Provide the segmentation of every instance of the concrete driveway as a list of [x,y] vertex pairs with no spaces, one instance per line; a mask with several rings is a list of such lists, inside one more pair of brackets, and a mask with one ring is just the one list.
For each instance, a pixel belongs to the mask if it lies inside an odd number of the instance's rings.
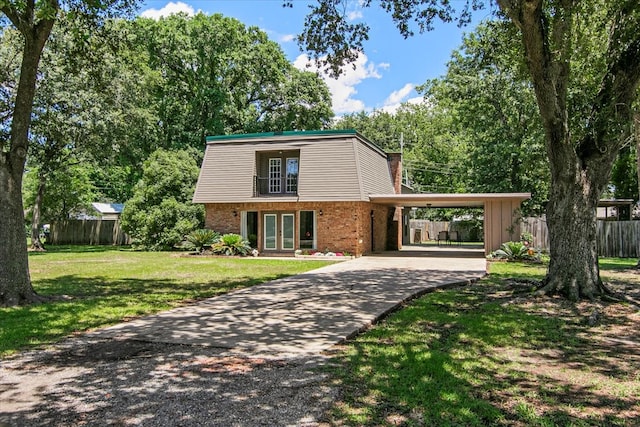
[[[409,251],[365,257],[338,263],[316,270],[288,278],[273,281],[206,300],[193,304],[104,329],[89,335],[90,338],[108,338],[151,342],[210,346],[226,350],[231,354],[282,357],[318,353],[354,335],[406,301],[436,288],[475,281],[486,274],[486,260],[476,255],[454,258],[437,256],[438,252],[423,253]],[[451,248],[446,248],[446,255],[451,256]]]
[[300,275],[270,282],[69,339],[47,349],[27,352],[0,362],[0,427],[63,426],[77,425],[186,426],[320,426],[323,415],[331,407],[338,393],[327,372],[319,369],[329,359],[323,351],[363,329],[406,300],[436,288],[472,281],[485,275],[486,260],[481,256],[451,258],[450,248],[441,248],[448,257],[439,257],[437,252],[405,252],[368,257],[338,263]]

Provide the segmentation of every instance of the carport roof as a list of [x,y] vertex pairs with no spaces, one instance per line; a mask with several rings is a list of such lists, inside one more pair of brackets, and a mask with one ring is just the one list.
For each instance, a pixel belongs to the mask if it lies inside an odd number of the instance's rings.
[[373,194],[368,196],[371,202],[380,204],[397,206],[412,207],[454,208],[480,207],[484,207],[485,202],[492,201],[515,201],[519,203],[523,201],[531,198],[531,193],[482,193],[440,194],[428,193],[426,194]]

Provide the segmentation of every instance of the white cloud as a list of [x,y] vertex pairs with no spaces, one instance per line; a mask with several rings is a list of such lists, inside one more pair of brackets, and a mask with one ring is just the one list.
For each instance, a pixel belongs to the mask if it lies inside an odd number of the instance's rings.
[[354,10],[356,11],[352,11],[347,14],[347,17],[349,21],[352,21],[363,18],[363,15],[361,11],[359,10]]
[[417,105],[420,104],[427,104],[423,96],[419,96],[417,97],[413,97],[407,100],[406,103],[411,104]]
[[[379,66],[369,61],[365,54],[361,54],[355,62],[355,68],[351,65],[347,65],[343,67],[343,72],[338,79],[330,78],[320,71],[320,74],[326,83],[332,96],[332,105],[334,113],[339,115],[361,111],[367,109],[363,101],[356,98],[357,93],[356,86],[366,79],[374,78],[380,80]],[[306,54],[300,54],[293,63],[296,68],[303,70],[319,71],[315,64],[311,62]]]
[[280,36],[279,41],[283,43],[286,43],[294,41],[296,36],[293,34],[286,34],[288,35],[284,35]]
[[412,83],[408,83],[400,89],[391,93],[384,102],[381,110],[393,114],[400,108],[403,103],[414,104],[420,104],[425,102],[423,97],[419,96],[410,98],[405,100],[413,91],[415,87]]
[[163,8],[159,9],[148,9],[142,12],[139,16],[146,18],[159,19],[162,17],[168,16],[173,14],[184,13],[190,16],[194,16],[195,12],[193,7],[183,2],[177,1],[179,2],[170,2],[166,4]]
[[384,102],[384,105],[390,105],[400,103],[412,92],[415,86],[411,83],[408,83],[399,90],[392,92],[387,98]]

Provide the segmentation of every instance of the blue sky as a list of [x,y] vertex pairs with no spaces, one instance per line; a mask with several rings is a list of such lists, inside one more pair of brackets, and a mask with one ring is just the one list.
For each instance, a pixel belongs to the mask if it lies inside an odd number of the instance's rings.
[[[452,51],[460,45],[463,33],[472,31],[473,27],[458,28],[454,23],[446,24],[438,22],[434,31],[417,35],[406,40],[401,36],[388,15],[375,6],[363,9],[356,0],[350,3],[348,11],[352,19],[365,21],[371,28],[370,38],[365,47],[365,54],[358,59],[356,71],[348,67],[344,76],[337,80],[325,78],[331,91],[334,111],[338,116],[349,113],[377,109],[392,111],[402,102],[419,102],[421,98],[414,88],[429,79],[443,75]],[[235,18],[249,26],[257,26],[267,33],[271,40],[278,42],[291,62],[303,69],[308,61],[305,54],[301,52],[293,37],[302,31],[309,2],[302,0],[294,0],[294,8],[282,8],[282,0],[175,0],[171,1],[145,0],[140,10],[142,16],[155,18],[180,11],[192,14],[201,11],[208,14],[218,13]],[[482,11],[474,17],[474,23],[489,16],[489,11]]]

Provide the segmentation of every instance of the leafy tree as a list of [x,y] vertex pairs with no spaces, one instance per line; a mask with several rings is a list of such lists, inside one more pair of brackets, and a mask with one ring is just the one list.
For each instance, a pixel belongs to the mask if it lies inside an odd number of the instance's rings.
[[613,194],[615,198],[624,199],[633,199],[636,203],[638,200],[638,186],[637,163],[637,155],[635,146],[629,145],[622,148],[613,167],[611,177],[611,182],[614,188]]
[[[496,0],[501,16],[513,23],[518,30],[519,38],[513,40],[514,46],[521,46],[527,72],[534,90],[545,136],[545,147],[549,162],[551,179],[549,202],[546,209],[550,238],[551,260],[542,293],[559,293],[572,300],[595,297],[608,291],[600,279],[596,247],[596,210],[599,199],[609,182],[612,166],[621,147],[627,143],[632,133],[632,119],[640,75],[640,3],[636,0],[587,0],[579,2],[567,0]],[[363,48],[369,29],[366,23],[349,23],[342,0],[319,0],[307,17],[305,31],[299,38],[302,45],[337,74],[345,61],[352,61]],[[455,17],[454,8],[449,0],[382,0],[376,3],[391,14],[400,32],[405,36],[413,35],[415,25],[419,31],[431,30],[435,19],[450,21]],[[457,19],[461,24],[469,21],[470,11],[484,6],[481,0],[468,0],[462,3],[462,10]],[[366,0],[361,4],[368,8],[373,2]]]
[[20,72],[16,87],[3,119],[0,143],[0,243],[0,257],[3,261],[0,265],[0,306],[35,302],[41,300],[34,291],[30,279],[24,229],[24,214],[22,198],[22,182],[29,145],[29,131],[38,70],[42,51],[58,17],[64,13],[74,14],[84,18],[88,28],[93,24],[100,23],[105,17],[126,12],[135,5],[135,0],[43,0],[39,1],[1,0],[0,5],[1,19],[19,32],[22,43],[19,55]]
[[550,178],[544,143],[544,134],[537,110],[534,91],[526,76],[520,46],[514,46],[512,40],[517,37],[514,26],[502,20],[483,23],[472,33],[465,36],[461,48],[453,53],[445,76],[428,82],[421,88],[437,110],[451,118],[452,130],[460,140],[467,141],[464,159],[466,174],[466,190],[472,192],[532,192],[532,199],[523,203],[523,214],[537,214],[543,211],[548,195]]
[[[43,183],[42,174],[38,168],[29,169],[25,175],[24,184],[24,190],[25,206],[33,206],[32,210],[28,211],[27,219],[39,224],[45,222],[58,221],[68,219],[74,215],[89,211],[95,198],[96,191],[90,177],[92,165],[77,161],[70,161],[68,165],[63,168],[50,170],[44,182],[55,183],[48,187],[46,191],[42,190]],[[39,206],[42,221],[33,220],[32,216],[36,214],[35,206]],[[39,197],[42,199],[39,204],[34,201]]]
[[[68,15],[60,18],[60,24],[54,29],[42,54],[42,68],[38,75],[38,89],[35,95],[29,151],[29,168],[38,171],[39,182],[37,188],[36,197],[25,197],[26,207],[30,213],[32,249],[44,249],[39,239],[40,212],[53,210],[42,205],[43,202],[57,200],[44,195],[48,188],[67,188],[67,194],[75,194],[83,188],[68,189],[69,179],[62,172],[80,161],[93,163],[92,169],[98,171],[110,163],[122,163],[123,158],[132,146],[139,147],[156,133],[153,125],[157,121],[150,112],[142,85],[144,65],[131,60],[131,55],[119,45],[124,37],[117,24],[113,20],[99,31],[93,32],[79,43],[75,33],[82,23],[77,19],[73,20]],[[2,46],[14,44],[17,49],[15,31],[8,29],[2,33]],[[82,206],[66,205],[66,213],[79,210]],[[120,187],[131,180],[119,173]],[[15,70],[9,75],[18,75],[17,64],[13,64]],[[133,158],[136,164],[140,164],[143,158]],[[130,190],[126,197],[115,201],[122,201],[131,196]],[[85,197],[74,200],[86,202]],[[56,182],[54,178],[61,178],[62,182]],[[97,173],[96,179],[104,178]]]
[[127,201],[121,219],[123,228],[132,238],[133,244],[144,249],[157,250],[170,249],[184,240],[186,235],[197,229],[202,228],[204,221],[204,210],[202,205],[195,205],[191,202],[199,173],[199,167],[192,153],[186,150],[170,151],[159,149],[153,153],[143,165],[142,178],[135,187],[133,197]]
[[162,135],[161,147],[179,149],[189,147],[203,149],[207,135],[292,129],[314,129],[327,127],[332,115],[328,88],[317,74],[296,70],[275,42],[269,40],[264,32],[255,27],[245,27],[240,21],[217,14],[209,15],[199,13],[192,17],[181,14],[173,15],[156,20],[140,18],[131,24],[131,30],[148,60],[149,67],[160,75],[152,87]]

